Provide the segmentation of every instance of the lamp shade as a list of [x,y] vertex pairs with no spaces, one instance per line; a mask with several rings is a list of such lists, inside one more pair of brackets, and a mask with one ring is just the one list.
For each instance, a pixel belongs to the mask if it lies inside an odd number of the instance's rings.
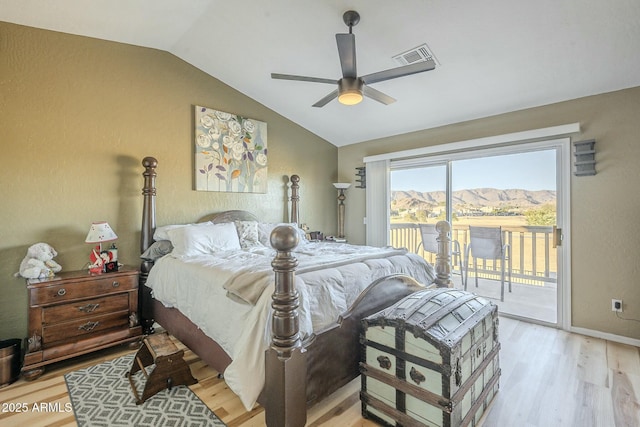
[[101,222],[96,222],[92,223],[89,231],[85,240],[85,243],[98,243],[116,240],[117,236],[106,221]]
[[348,189],[351,185],[351,183],[333,183],[333,186],[337,189]]

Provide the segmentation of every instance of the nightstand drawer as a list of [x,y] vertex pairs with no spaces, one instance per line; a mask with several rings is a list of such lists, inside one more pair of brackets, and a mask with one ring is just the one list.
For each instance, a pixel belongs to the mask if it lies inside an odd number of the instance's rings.
[[43,308],[43,323],[49,325],[65,321],[79,319],[109,313],[128,310],[129,305],[129,295],[126,293],[122,293],[105,297],[78,301]]
[[49,304],[54,304],[59,302],[83,298],[89,298],[98,295],[137,289],[137,277],[133,276],[113,275],[105,274],[104,277],[88,277],[88,279],[31,289],[30,294],[30,305],[35,306]]
[[50,326],[43,326],[43,345],[46,347],[51,344],[59,341],[66,340],[97,334],[102,331],[113,328],[122,328],[128,326],[128,311],[114,313],[71,321]]

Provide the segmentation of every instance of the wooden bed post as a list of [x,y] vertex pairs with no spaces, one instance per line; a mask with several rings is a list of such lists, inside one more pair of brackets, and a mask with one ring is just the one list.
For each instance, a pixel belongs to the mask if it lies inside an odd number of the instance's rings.
[[271,264],[275,273],[275,289],[273,294],[272,337],[271,347],[266,352],[265,371],[265,414],[267,427],[303,427],[306,423],[306,354],[299,335],[298,300],[298,293],[295,287],[295,269],[298,263],[296,258],[290,253],[298,245],[298,235],[295,228],[289,225],[276,227],[270,237],[271,245],[277,250],[277,254]]
[[290,218],[289,222],[294,223],[299,225],[299,212],[298,208],[299,204],[299,185],[300,177],[297,175],[293,175],[289,178],[292,184],[291,187],[291,211]]
[[450,237],[451,225],[446,221],[439,221],[435,227],[439,234],[437,238],[438,246],[438,252],[436,255],[436,264],[435,268],[436,272],[436,278],[434,282],[437,287],[454,287],[451,278],[451,242]]
[[[156,209],[155,200],[156,194],[155,179],[157,175],[155,170],[158,162],[154,157],[146,157],[141,161],[146,170],[143,172],[144,184],[142,191],[143,197],[143,204],[142,223],[140,244],[141,254],[153,244],[153,236],[156,226]],[[139,291],[139,309],[144,335],[152,334],[154,332],[153,327],[154,320],[151,304],[151,290],[145,286],[149,272],[153,266],[153,262],[145,260],[141,264],[140,270]]]

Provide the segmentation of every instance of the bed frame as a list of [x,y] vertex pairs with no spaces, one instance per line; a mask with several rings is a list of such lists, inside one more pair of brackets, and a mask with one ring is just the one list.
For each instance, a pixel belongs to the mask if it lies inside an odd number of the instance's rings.
[[[291,254],[297,243],[296,229],[289,226],[279,226],[271,234],[271,244],[278,252],[272,263],[275,274],[275,290],[273,294],[272,337],[271,349],[267,349],[265,387],[258,401],[265,407],[267,426],[305,426],[307,408],[359,376],[360,347],[359,338],[361,319],[391,305],[406,296],[426,287],[409,277],[401,275],[390,276],[376,281],[367,287],[348,310],[335,323],[302,342],[299,335],[298,312],[298,295],[293,282],[297,261]],[[153,298],[150,290],[145,284],[153,263],[145,260],[141,265],[140,284],[140,313],[145,334],[153,333],[153,325],[155,321],[188,347],[210,366],[222,374],[232,360],[219,345],[176,309],[165,307]],[[141,163],[144,167],[143,208],[141,235],[141,253],[152,244],[156,223],[155,203],[156,191],[155,184],[157,161],[154,157],[145,157]],[[449,234],[451,227],[446,221],[437,224],[440,251],[436,258],[436,281],[428,286],[451,287],[450,246]],[[227,211],[201,219],[216,222],[226,222],[236,220],[256,220],[255,216],[245,211]],[[298,223],[299,176],[291,175],[291,213],[289,222]]]

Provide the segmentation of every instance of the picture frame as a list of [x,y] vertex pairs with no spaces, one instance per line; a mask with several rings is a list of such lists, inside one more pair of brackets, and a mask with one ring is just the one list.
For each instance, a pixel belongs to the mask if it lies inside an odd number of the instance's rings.
[[267,136],[267,124],[264,122],[234,114],[201,106],[195,106],[195,159],[194,178],[196,191],[234,192],[239,193],[267,193],[267,167],[268,159]]

